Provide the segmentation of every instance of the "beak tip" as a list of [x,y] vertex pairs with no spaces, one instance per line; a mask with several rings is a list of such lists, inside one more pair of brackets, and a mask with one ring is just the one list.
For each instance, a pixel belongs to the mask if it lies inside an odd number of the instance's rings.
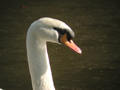
[[82,54],[82,50],[79,49],[78,52],[80,54]]

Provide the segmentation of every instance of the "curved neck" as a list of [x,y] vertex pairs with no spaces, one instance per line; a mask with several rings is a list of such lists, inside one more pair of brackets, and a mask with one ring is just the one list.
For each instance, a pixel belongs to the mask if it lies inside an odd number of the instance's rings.
[[33,90],[55,90],[54,87],[52,76],[51,71],[49,60],[47,50],[46,42],[43,41],[39,39],[36,39],[29,34],[27,36],[27,50],[28,62],[30,71],[31,77],[32,82]]

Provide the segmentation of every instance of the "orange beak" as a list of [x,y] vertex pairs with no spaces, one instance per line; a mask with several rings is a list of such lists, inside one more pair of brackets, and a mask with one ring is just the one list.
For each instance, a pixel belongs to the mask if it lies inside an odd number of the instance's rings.
[[80,54],[82,53],[82,51],[72,40],[68,41],[67,39],[67,35],[65,34],[61,37],[60,41],[61,39],[61,42],[70,48],[74,51]]

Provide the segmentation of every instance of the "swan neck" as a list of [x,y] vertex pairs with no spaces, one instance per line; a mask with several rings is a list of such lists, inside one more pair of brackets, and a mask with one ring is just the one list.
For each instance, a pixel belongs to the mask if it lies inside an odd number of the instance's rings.
[[27,51],[28,61],[30,73],[32,82],[33,90],[55,90],[53,80],[50,66],[49,59],[48,55],[47,50],[46,42],[42,40],[34,38],[29,35],[27,37]]

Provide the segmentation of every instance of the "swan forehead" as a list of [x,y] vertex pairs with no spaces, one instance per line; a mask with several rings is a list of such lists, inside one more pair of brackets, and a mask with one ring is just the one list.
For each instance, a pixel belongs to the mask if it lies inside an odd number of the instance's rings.
[[43,17],[45,18],[40,18],[39,20],[41,24],[46,26],[49,27],[56,27],[70,30],[72,29],[66,24],[64,22],[57,19],[50,18],[48,17]]

